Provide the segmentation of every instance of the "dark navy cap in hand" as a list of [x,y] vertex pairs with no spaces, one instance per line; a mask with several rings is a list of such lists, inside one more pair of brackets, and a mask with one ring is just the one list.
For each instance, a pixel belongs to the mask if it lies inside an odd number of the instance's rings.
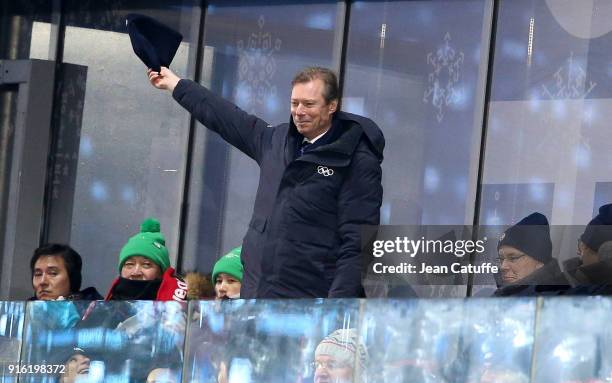
[[136,54],[144,63],[148,67],[158,72],[161,70],[161,66],[168,67],[175,55],[183,36],[179,33],[154,19],[144,15],[136,14],[129,14],[126,18],[126,24],[133,49]]

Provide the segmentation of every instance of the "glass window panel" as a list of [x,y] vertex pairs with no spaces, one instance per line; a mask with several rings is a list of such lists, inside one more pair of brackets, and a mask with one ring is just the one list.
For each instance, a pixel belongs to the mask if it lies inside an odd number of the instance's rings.
[[[331,334],[353,334],[356,340],[359,333],[359,300],[322,300],[216,301],[192,302],[190,306],[188,341],[186,345],[186,381],[216,381],[223,376],[230,382],[289,382],[312,381],[317,369],[312,364],[315,360],[315,351],[322,340]],[[333,354],[335,367],[346,369],[344,377],[351,381],[354,371],[343,355]],[[323,354],[323,350],[332,351],[320,347],[317,355]],[[324,374],[323,367],[319,367],[318,374]],[[319,360],[319,362],[332,362],[328,359]]]
[[372,118],[383,130],[386,140],[383,174],[384,199],[381,211],[381,224],[470,224],[473,220],[475,189],[480,144],[482,107],[486,74],[491,10],[491,1],[359,1],[352,3],[351,8],[343,102],[343,109]]
[[481,222],[489,224],[512,224],[534,211],[544,213],[553,224],[586,224],[601,205],[612,202],[610,191],[604,184],[609,183],[612,158],[608,125],[611,101],[609,63],[612,59],[609,47],[612,42],[612,28],[608,21],[612,13],[612,6],[604,2],[571,2],[536,0],[500,2],[495,45],[495,57],[493,65],[492,90],[487,129],[483,184],[483,199],[481,207]]
[[[610,172],[612,168],[612,147],[609,142],[609,118],[612,102],[608,64],[612,59],[609,47],[612,42],[612,28],[607,21],[612,15],[612,6],[604,2],[583,3],[536,0],[521,0],[500,3],[496,35],[491,98],[488,118],[480,216],[480,222],[486,224],[514,224],[536,210],[545,215],[552,225],[582,225],[588,223],[602,205],[611,203]],[[576,256],[576,240],[584,230],[575,226],[552,228],[554,254],[561,266],[581,261]]]
[[129,301],[94,302],[76,301],[36,301],[28,303],[25,331],[25,340],[21,355],[22,364],[43,364],[60,365],[51,374],[26,376],[26,382],[42,382],[60,378],[91,382],[144,382],[151,373],[171,376],[170,382],[180,382],[183,359],[182,354],[185,335],[187,304],[177,302]]
[[609,356],[612,345],[612,335],[609,324],[611,319],[612,307],[612,302],[609,298],[597,297],[582,297],[574,299],[549,299],[543,300],[538,321],[534,363],[534,381],[539,382],[547,381],[552,382],[587,382],[608,381],[612,375],[612,364]]
[[[80,117],[83,121],[78,129],[78,152],[66,152],[58,147],[57,154],[78,155],[78,161],[63,161],[62,176],[76,175],[72,210],[61,204],[63,214],[72,214],[71,231],[60,239],[70,242],[84,256],[84,278],[105,291],[116,274],[117,254],[129,237],[139,232],[139,223],[147,216],[156,216],[161,222],[161,230],[165,234],[173,265],[176,260],[179,219],[181,207],[189,118],[167,93],[154,89],[147,80],[145,66],[134,53],[125,26],[125,15],[134,11],[121,1],[103,2],[78,0],[64,3],[66,24],[64,47],[64,62],[87,67],[85,84],[77,87],[79,92],[84,91],[84,102],[71,106],[66,113],[73,113],[76,119],[63,119],[66,129],[75,129],[73,122]],[[197,2],[185,0],[171,2],[147,2],[146,8],[139,8],[136,12],[149,15],[183,34],[184,38],[171,65],[179,75],[186,76],[193,51],[193,26],[199,24]],[[76,86],[70,77],[68,86]]]
[[[339,61],[342,28],[337,19],[343,16],[343,5],[333,1],[310,1],[297,3],[249,1],[211,1],[206,11],[202,84],[236,104],[247,112],[257,115],[273,125],[289,121],[291,81],[296,72],[307,66],[337,67]],[[226,144],[215,134],[206,134],[199,125],[195,135],[194,169],[203,169],[193,172],[186,246],[186,268],[198,267],[203,270],[211,270],[216,257],[241,244],[250,220],[259,178],[259,170],[255,162]]]
[[462,350],[461,354],[463,370],[462,381],[473,382],[526,383],[530,381],[532,355],[534,348],[534,338],[536,311],[536,299],[503,300],[473,299],[464,301],[464,310],[462,320]]
[[463,307],[459,301],[434,300],[367,300],[362,320],[361,338],[369,351],[367,381],[392,383],[409,382],[452,382],[462,370],[459,345],[461,333]]
[[25,302],[14,302],[0,301],[0,381],[8,383],[17,381],[16,377],[9,369],[9,364],[16,364],[20,358],[20,351],[22,343],[22,339],[25,315]]

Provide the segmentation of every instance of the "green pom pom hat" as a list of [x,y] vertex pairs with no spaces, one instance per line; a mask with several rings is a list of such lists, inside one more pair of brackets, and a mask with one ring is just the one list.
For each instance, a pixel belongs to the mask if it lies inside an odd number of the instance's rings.
[[242,282],[243,274],[243,266],[240,258],[241,252],[241,246],[231,250],[231,251],[222,257],[215,263],[212,274],[212,282],[214,286],[218,274],[223,273],[230,275],[235,278]]
[[147,218],[142,223],[140,227],[140,232],[129,239],[127,243],[122,248],[119,255],[119,273],[128,258],[132,256],[142,256],[148,258],[159,266],[163,272],[170,267],[170,261],[167,249],[165,245],[165,238],[160,229],[160,224],[158,220],[154,218]]

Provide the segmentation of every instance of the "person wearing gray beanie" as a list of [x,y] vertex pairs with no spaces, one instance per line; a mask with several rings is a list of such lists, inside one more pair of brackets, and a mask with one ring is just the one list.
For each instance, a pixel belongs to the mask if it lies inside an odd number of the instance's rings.
[[337,383],[360,382],[362,374],[365,370],[368,356],[365,347],[358,340],[358,336],[355,329],[338,329],[324,338],[315,349],[314,378],[314,383]]

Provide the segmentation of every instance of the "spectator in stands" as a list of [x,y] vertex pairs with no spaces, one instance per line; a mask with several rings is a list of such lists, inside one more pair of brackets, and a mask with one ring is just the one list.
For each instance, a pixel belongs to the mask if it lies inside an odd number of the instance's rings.
[[64,299],[73,300],[98,300],[103,298],[93,286],[80,291],[82,279],[82,260],[80,255],[68,245],[56,244],[47,244],[35,250],[30,262],[32,278],[32,284],[35,295],[29,300],[60,300]]
[[212,275],[212,279],[214,283],[215,293],[215,299],[219,300],[224,299],[236,299],[240,298],[240,292],[243,275],[243,266],[240,257],[241,251],[241,247],[236,247],[217,261],[214,266]]
[[160,230],[160,222],[153,218],[148,218],[142,222],[140,232],[129,239],[125,246],[121,250],[119,256],[119,268],[120,276],[113,282],[105,300],[165,300],[185,301],[187,294],[187,284],[178,276],[170,265],[168,251],[165,245],[165,238]]
[[598,215],[593,218],[586,227],[584,232],[580,237],[578,241],[577,252],[578,258],[573,258],[565,263],[566,269],[572,280],[574,288],[567,292],[568,294],[587,295],[612,295],[612,204],[600,206]]
[[315,361],[313,362],[314,378],[314,383],[337,383],[360,382],[366,367],[367,359],[367,352],[364,346],[358,342],[358,337],[355,329],[338,329],[324,338],[315,349]]
[[83,349],[75,346],[70,352],[70,356],[65,360],[63,373],[60,378],[60,383],[73,383],[79,381],[87,381],[87,377],[89,373],[90,365],[90,358],[85,353]]
[[180,380],[179,374],[175,371],[169,368],[155,368],[149,372],[147,378],[146,383],[178,383]]
[[515,225],[506,230],[501,236],[497,247],[499,256],[500,270],[502,274],[502,287],[495,291],[494,295],[499,296],[555,294],[570,288],[569,283],[560,269],[557,262],[552,256],[552,244],[548,221],[544,215],[535,212],[521,220]]

